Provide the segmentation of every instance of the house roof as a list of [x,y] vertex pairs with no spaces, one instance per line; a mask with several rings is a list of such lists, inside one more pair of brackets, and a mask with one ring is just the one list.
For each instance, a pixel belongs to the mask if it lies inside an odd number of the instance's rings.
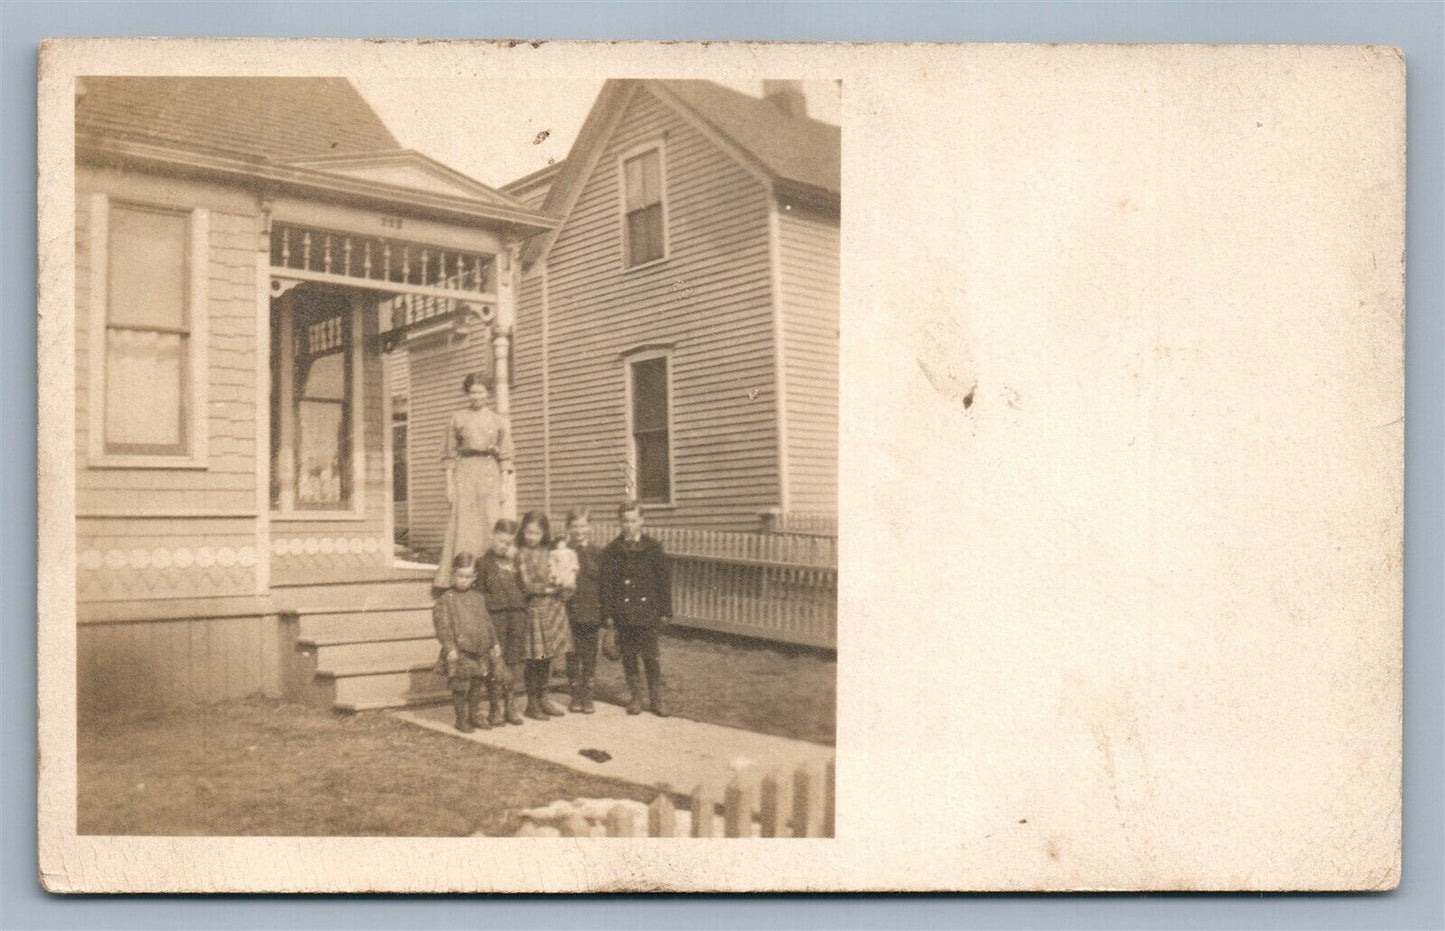
[[[507,184],[502,189],[522,196],[546,184],[546,197],[534,206],[564,223],[605,144],[635,93],[645,88],[665,103],[706,127],[732,154],[773,185],[775,191],[806,197],[836,209],[841,195],[841,128],[806,116],[794,116],[772,102],[707,81],[614,79],[606,81],[565,160]],[[533,263],[548,252],[561,231],[561,222],[552,231],[528,241],[523,253],[523,264]]]
[[807,117],[795,117],[768,100],[707,81],[695,80],[666,80],[656,82],[674,95],[694,113],[759,161],[774,178],[814,187],[835,194],[840,193],[841,127]]
[[495,223],[527,236],[552,227],[555,222],[519,201],[418,152],[404,148],[347,79],[336,77],[85,77],[81,81],[76,108],[77,146],[90,152],[281,185],[345,201],[360,198],[389,205]]
[[544,203],[552,185],[565,164],[565,158],[501,186],[499,190],[533,207],[540,207]]
[[76,110],[77,132],[166,143],[184,149],[282,161],[302,157],[399,149],[401,145],[346,78],[333,77],[85,77]]

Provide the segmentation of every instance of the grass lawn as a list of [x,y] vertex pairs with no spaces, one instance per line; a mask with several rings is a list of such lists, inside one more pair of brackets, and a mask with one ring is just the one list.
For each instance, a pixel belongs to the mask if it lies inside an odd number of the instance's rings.
[[346,716],[298,704],[256,700],[164,713],[93,716],[81,719],[78,742],[78,829],[81,834],[312,836],[450,836],[511,834],[517,827],[515,811],[573,797],[612,797],[651,801],[656,790],[574,772],[567,768],[424,730],[378,712]]
[[[667,682],[668,711],[691,719],[832,745],[835,739],[836,705],[836,661],[832,655],[808,649],[761,643],[673,627],[662,639],[662,669]],[[595,698],[624,705],[629,693],[620,664],[599,657]],[[563,671],[563,662],[554,662],[554,674]]]

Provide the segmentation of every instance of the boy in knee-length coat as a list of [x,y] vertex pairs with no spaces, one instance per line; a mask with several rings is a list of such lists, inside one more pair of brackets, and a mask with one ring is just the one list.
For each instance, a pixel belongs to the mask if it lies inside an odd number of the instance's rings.
[[658,716],[666,716],[658,637],[660,629],[672,618],[671,578],[669,562],[660,541],[642,532],[643,518],[639,505],[629,500],[618,508],[622,531],[603,551],[600,571],[602,614],[605,624],[615,625],[624,671],[631,694],[627,714],[640,714],[643,708],[643,676],[645,672],[651,711]]

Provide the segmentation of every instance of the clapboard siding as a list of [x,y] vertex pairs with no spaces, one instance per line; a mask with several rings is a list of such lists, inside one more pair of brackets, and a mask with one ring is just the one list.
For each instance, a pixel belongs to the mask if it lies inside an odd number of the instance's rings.
[[[77,175],[76,220],[76,485],[80,509],[112,510],[135,507],[140,498],[149,510],[255,507],[257,440],[256,252],[260,241],[260,222],[253,198],[227,186],[180,182],[165,185],[153,178],[120,171],[82,168]],[[92,468],[89,463],[89,416],[93,390],[89,383],[90,274],[93,261],[104,261],[89,244],[90,194],[105,193],[114,200],[174,207],[205,207],[210,211],[207,274],[207,307],[193,311],[207,314],[208,418],[208,458],[205,470],[175,470]]]
[[77,699],[82,711],[120,707],[147,708],[236,699],[254,695],[281,697],[283,686],[283,638],[275,615],[114,624],[81,624],[77,631]]
[[446,427],[452,413],[466,404],[461,386],[466,374],[477,373],[488,379],[491,373],[490,334],[484,331],[458,341],[448,334],[433,336],[409,342],[405,348],[411,378],[408,421],[408,502],[411,545],[425,548],[440,547],[449,515],[449,507],[445,494],[445,475],[441,457]]
[[540,311],[543,291],[543,278],[541,272],[524,277],[518,292],[518,311],[513,327],[513,362],[511,402],[511,421],[516,442],[516,499],[523,509],[538,506],[544,497],[544,473],[540,439],[543,432],[542,388],[541,317]]
[[[232,186],[150,176],[117,169],[79,166],[76,180],[75,396],[77,527],[77,596],[83,601],[245,594],[257,591],[259,561],[267,557],[257,549],[258,376],[256,255],[261,241],[259,212],[255,196]],[[91,270],[108,259],[100,244],[90,242],[92,194],[104,193],[112,200],[181,209],[205,208],[209,213],[205,266],[194,270],[206,277],[206,304],[191,311],[206,316],[207,456],[204,469],[95,468],[89,461],[91,405],[104,389],[90,384]],[[203,515],[227,515],[226,519],[208,520]],[[176,519],[175,514],[196,515],[196,519]]]
[[779,205],[779,250],[785,381],[785,403],[790,511],[833,513],[837,508],[839,352],[839,229],[837,217],[818,214],[785,202]]
[[[748,530],[756,526],[759,512],[779,502],[779,484],[767,188],[687,121],[644,90],[628,105],[545,262],[531,269],[520,296],[516,338],[513,420],[518,442],[518,495],[521,508],[546,507],[559,514],[574,505],[611,506],[624,492],[627,448],[623,352],[650,343],[672,344],[674,507],[652,509],[650,521]],[[638,144],[665,138],[668,259],[644,268],[623,269],[617,159]],[[547,475],[543,477],[542,281],[547,294]]]

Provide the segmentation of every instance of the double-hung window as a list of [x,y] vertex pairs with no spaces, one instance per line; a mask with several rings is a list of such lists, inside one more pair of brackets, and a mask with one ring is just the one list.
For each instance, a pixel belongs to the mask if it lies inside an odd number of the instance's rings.
[[662,504],[671,503],[672,497],[670,360],[667,354],[651,354],[646,357],[627,359],[630,448],[632,488],[628,491],[643,503]]
[[625,263],[629,268],[660,260],[666,256],[666,223],[663,187],[662,147],[654,147],[623,158],[621,163],[622,183],[624,254]]
[[207,212],[125,203],[98,196],[93,200],[92,339],[92,402],[90,450],[93,465],[204,465],[205,447],[204,391],[205,291],[197,282],[205,277],[204,259]]

